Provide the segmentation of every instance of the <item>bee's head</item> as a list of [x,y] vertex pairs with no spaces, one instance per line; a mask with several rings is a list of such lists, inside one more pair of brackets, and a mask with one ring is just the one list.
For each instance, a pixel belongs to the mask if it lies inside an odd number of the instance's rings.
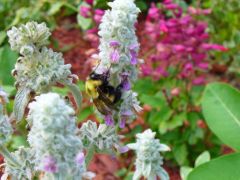
[[89,79],[94,80],[99,80],[104,81],[104,82],[108,80],[109,74],[109,72],[108,72],[101,74],[97,74],[96,72],[92,72],[89,76]]

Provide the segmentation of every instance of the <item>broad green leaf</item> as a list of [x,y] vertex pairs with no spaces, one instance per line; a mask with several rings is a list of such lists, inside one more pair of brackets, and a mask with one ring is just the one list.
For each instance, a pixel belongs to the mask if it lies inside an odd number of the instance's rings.
[[195,162],[195,167],[196,167],[209,161],[210,161],[210,153],[208,151],[204,151],[204,152],[200,154],[197,158]]
[[11,76],[11,72],[14,67],[14,65],[16,61],[18,54],[12,51],[11,51],[10,47],[6,45],[0,48],[0,83],[2,83],[4,85],[13,85],[14,82],[14,78]]
[[204,94],[202,103],[203,113],[207,123],[211,130],[225,143],[235,149],[240,150],[240,96],[240,92],[226,84],[218,83],[214,83],[207,86]]
[[182,179],[182,180],[186,180],[187,178],[187,177],[193,169],[193,168],[185,166],[184,166],[180,168],[180,175]]
[[235,153],[237,154],[233,154],[220,157],[203,164],[194,169],[189,175],[187,179],[188,180],[239,180],[240,178],[240,172],[238,167],[240,167],[240,153]]

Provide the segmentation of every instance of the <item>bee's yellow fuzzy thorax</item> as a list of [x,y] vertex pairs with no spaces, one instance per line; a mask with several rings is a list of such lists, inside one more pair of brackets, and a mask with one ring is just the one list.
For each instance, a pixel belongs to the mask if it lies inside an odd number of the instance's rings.
[[94,80],[88,79],[90,80],[87,80],[85,85],[86,93],[91,97],[94,99],[98,98],[99,94],[97,91],[97,87],[101,85],[103,83],[99,80]]

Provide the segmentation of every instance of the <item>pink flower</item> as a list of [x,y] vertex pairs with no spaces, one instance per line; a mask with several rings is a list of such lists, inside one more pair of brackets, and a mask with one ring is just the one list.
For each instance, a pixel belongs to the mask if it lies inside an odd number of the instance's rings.
[[57,168],[56,161],[52,156],[48,156],[46,157],[42,160],[43,166],[43,170],[46,172],[52,173],[56,173],[57,172]]
[[85,159],[84,153],[83,152],[79,152],[77,155],[75,160],[78,165],[82,165],[84,163]]
[[100,9],[97,9],[93,12],[95,12],[94,17],[93,17],[95,21],[95,22],[99,24],[101,21],[104,14],[104,11]]
[[91,14],[91,8],[86,6],[81,6],[80,9],[80,15],[86,18],[89,18]]
[[175,51],[180,52],[184,52],[185,51],[185,47],[182,45],[174,45],[173,48]]
[[191,82],[195,85],[201,85],[205,84],[205,77],[201,76],[196,78]]
[[179,88],[175,88],[171,90],[171,95],[174,96],[178,96],[180,93],[180,89]]
[[207,70],[209,67],[209,63],[205,62],[200,62],[202,63],[197,64],[198,67],[202,69]]
[[85,2],[89,4],[89,5],[93,5],[94,0],[85,0]]
[[202,48],[206,50],[213,50],[224,51],[228,51],[228,49],[223,46],[217,44],[213,44],[205,43],[203,45],[202,43]]
[[154,3],[151,3],[151,6],[148,12],[148,18],[157,19],[159,18],[159,10]]
[[165,5],[166,9],[170,10],[173,9],[177,9],[179,6],[176,4],[172,4],[174,3],[170,4],[167,4]]

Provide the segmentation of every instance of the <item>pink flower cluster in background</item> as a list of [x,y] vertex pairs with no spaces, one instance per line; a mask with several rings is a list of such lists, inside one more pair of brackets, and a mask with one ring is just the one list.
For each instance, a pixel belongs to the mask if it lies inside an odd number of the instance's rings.
[[172,72],[177,72],[177,78],[181,79],[188,78],[196,85],[204,84],[205,81],[204,72],[208,70],[209,66],[208,52],[212,50],[222,51],[226,51],[227,49],[221,45],[209,43],[209,35],[206,31],[208,26],[207,23],[197,19],[197,15],[208,15],[211,11],[207,9],[206,10],[198,9],[191,7],[184,13],[182,8],[177,4],[174,3],[170,0],[165,0],[161,5],[159,9],[153,2],[148,12],[144,28],[141,33],[140,38],[141,42],[142,58],[146,61],[141,66],[143,76],[151,76],[153,79],[158,80],[173,74]]
[[99,39],[97,34],[98,30],[98,25],[100,24],[102,17],[104,14],[104,10],[99,9],[95,9],[94,6],[94,0],[86,0],[84,1],[88,4],[80,7],[80,12],[79,12],[82,17],[87,18],[91,18],[93,20],[93,24],[92,28],[86,31],[85,35],[85,39],[89,41],[92,45],[93,47],[97,47],[99,42]]

